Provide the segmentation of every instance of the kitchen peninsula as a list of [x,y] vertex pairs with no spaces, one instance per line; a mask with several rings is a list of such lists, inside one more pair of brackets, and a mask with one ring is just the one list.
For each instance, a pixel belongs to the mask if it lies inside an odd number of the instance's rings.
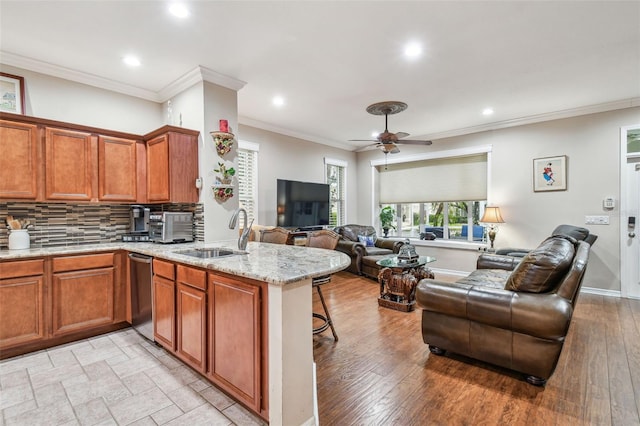
[[[17,283],[20,276],[17,265],[35,266],[40,270],[33,289],[40,289],[39,318],[35,323],[38,333],[50,338],[51,329],[56,331],[55,298],[59,296],[56,289],[56,275],[68,277],[60,265],[72,264],[74,257],[102,256],[96,260],[102,261],[106,254],[113,254],[113,289],[125,288],[127,279],[126,252],[148,255],[164,265],[175,265],[175,286],[179,289],[182,284],[180,276],[192,277],[201,272],[209,286],[203,290],[209,308],[205,313],[206,347],[207,361],[199,372],[274,425],[314,424],[313,403],[312,296],[311,278],[340,271],[349,265],[349,257],[337,251],[302,247],[250,242],[245,253],[226,257],[203,259],[184,254],[185,249],[218,247],[236,250],[236,240],[205,244],[198,243],[167,245],[144,243],[117,243],[38,248],[0,251],[0,289],[6,288],[6,284]],[[257,354],[247,354],[230,360],[223,346],[222,353],[226,358],[213,354],[215,348],[228,337],[212,335],[217,317],[211,306],[225,300],[253,302],[257,324],[255,347],[262,351]],[[237,374],[244,356],[254,360],[258,372],[253,383],[247,383],[246,377],[240,374],[239,383],[234,383],[235,377],[226,377],[224,373]],[[258,388],[254,404],[236,395],[244,390]],[[179,311],[176,326],[172,324],[176,339],[181,339]],[[116,300],[113,305],[114,311],[122,308],[128,301]],[[115,291],[115,298],[126,299],[127,292]],[[218,374],[215,369],[226,360],[222,373]],[[175,355],[181,359],[178,344]],[[220,312],[228,311],[227,306],[221,306]],[[252,312],[240,306],[242,312]],[[8,300],[2,295],[0,302]]]

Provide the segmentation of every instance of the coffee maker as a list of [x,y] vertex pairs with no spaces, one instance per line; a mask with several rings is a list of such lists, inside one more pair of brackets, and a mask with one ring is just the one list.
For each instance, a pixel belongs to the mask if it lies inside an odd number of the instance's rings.
[[123,235],[122,240],[130,242],[141,241],[150,241],[149,236],[149,225],[150,209],[140,205],[132,205],[130,208],[130,224],[129,233]]

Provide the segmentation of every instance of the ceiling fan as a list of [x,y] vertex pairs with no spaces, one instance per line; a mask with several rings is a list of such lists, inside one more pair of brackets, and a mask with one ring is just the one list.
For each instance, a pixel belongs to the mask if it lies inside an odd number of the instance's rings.
[[378,148],[382,150],[385,155],[392,153],[396,153],[400,152],[397,144],[424,145],[430,145],[433,143],[428,140],[417,140],[401,139],[410,135],[405,132],[392,133],[388,131],[388,115],[396,114],[403,111],[407,108],[407,104],[399,101],[386,101],[369,105],[365,110],[374,115],[385,115],[385,128],[384,132],[380,133],[375,140],[368,139],[366,140],[349,140],[352,141],[365,141],[374,143],[357,150],[357,152],[368,150],[374,148]]

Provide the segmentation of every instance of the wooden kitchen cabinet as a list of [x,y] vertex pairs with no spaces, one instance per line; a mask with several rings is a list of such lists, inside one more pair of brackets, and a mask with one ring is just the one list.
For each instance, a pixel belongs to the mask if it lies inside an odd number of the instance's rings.
[[92,172],[94,168],[94,159],[92,153],[92,137],[91,133],[58,128],[47,127],[45,134],[45,198],[49,200],[88,201],[92,200]]
[[266,289],[262,283],[210,273],[208,293],[209,297],[209,367],[206,375],[213,381],[257,413],[262,415],[268,405],[263,399],[266,389],[266,345],[266,309],[264,309],[262,300]]
[[52,259],[52,336],[59,336],[91,329],[112,324],[117,321],[115,296],[117,293],[115,285],[115,278],[114,253],[102,253],[98,254],[60,257]]
[[0,167],[0,199],[12,199],[35,200],[38,194],[38,179],[41,173],[38,160],[40,139],[37,125],[4,120],[0,120]]
[[207,272],[203,270],[183,265],[177,265],[176,318],[177,333],[176,350],[176,355],[192,367],[204,374],[206,370],[207,343],[206,339],[207,321],[207,297],[206,293],[207,283]]
[[145,136],[147,143],[147,201],[151,203],[158,202],[191,203],[198,202],[198,191],[194,183],[198,177],[198,132],[171,126],[166,126]]
[[44,259],[33,259],[31,260],[13,261],[0,263],[0,352],[10,348],[45,340],[47,336],[45,314]]
[[175,264],[154,258],[153,263],[153,312],[154,340],[170,351],[175,352],[176,346],[175,331],[176,333],[175,320],[176,315],[175,306]]
[[105,136],[98,136],[98,201],[137,202],[137,144],[136,140]]

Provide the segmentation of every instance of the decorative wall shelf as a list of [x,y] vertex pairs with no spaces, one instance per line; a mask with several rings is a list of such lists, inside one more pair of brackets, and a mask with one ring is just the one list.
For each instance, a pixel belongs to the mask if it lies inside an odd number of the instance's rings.
[[212,186],[214,194],[215,199],[220,202],[224,202],[233,197],[234,185],[216,184]]
[[217,131],[212,131],[210,133],[214,141],[218,155],[223,156],[230,151],[232,147],[235,140],[235,136],[233,133]]

